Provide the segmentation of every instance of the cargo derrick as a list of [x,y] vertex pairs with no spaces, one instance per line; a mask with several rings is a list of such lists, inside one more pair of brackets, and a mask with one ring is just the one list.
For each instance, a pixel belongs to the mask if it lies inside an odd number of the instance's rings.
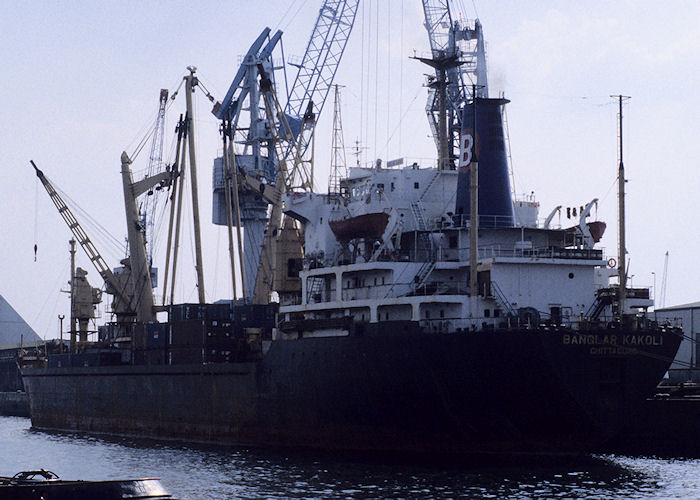
[[[276,191],[290,195],[294,192],[309,192],[313,190],[313,139],[315,126],[329,92],[348,39],[353,27],[359,0],[326,0],[322,6],[304,55],[288,97],[286,107],[282,110],[271,78],[262,65],[257,66],[260,76],[260,90],[264,100],[268,126],[278,162],[275,183]],[[301,281],[298,274],[303,256],[302,236],[291,217],[282,215],[282,204],[281,199],[273,208],[263,247],[255,288],[255,299],[263,303],[272,291],[278,292],[280,304],[295,302],[301,296]],[[287,171],[287,162],[291,158],[291,169]],[[280,175],[286,177],[280,182]]]
[[146,247],[136,200],[139,196],[149,191],[156,186],[170,183],[173,172],[165,171],[137,182],[133,181],[130,165],[131,161],[127,153],[123,152],[121,156],[121,169],[130,256],[128,260],[130,265],[131,278],[135,285],[134,290],[134,296],[136,300],[136,322],[151,322],[156,321],[156,314],[154,310],[153,289],[150,274],[150,268],[146,253]]
[[[145,178],[134,183],[130,167],[131,160],[125,151],[121,154],[121,169],[129,249],[129,257],[120,261],[123,266],[119,272],[113,272],[106,263],[70,209],[53,187],[51,183],[33,161],[31,163],[56,207],[104,281],[107,293],[114,295],[112,309],[121,331],[116,335],[129,337],[129,332],[124,329],[128,323],[156,321],[151,274],[151,248],[147,250],[146,233],[148,228],[153,226],[155,203],[150,204],[147,198],[142,205],[143,210],[139,210],[137,198],[146,193],[150,196],[154,191],[169,187],[177,176],[177,166],[155,174],[155,170],[162,167],[162,147],[165,109],[168,99],[168,91],[162,88],[159,95],[159,106],[150,156],[149,168]],[[81,342],[87,341],[81,324]],[[72,272],[71,280],[76,281],[76,273]],[[148,237],[154,238],[152,229]],[[71,326],[72,336],[75,329]],[[89,302],[96,303],[92,298]],[[79,318],[74,313],[72,317]]]
[[106,292],[115,296],[112,308],[117,317],[117,323],[155,321],[155,313],[153,309],[153,294],[143,235],[136,205],[136,197],[158,185],[163,185],[169,182],[171,172],[167,171],[135,183],[131,179],[130,160],[127,154],[122,153],[122,175],[127,213],[127,228],[129,232],[130,258],[121,262],[128,267],[118,276],[110,269],[74,215],[48,179],[32,160],[31,163],[55,206],[106,284]]
[[[262,40],[270,30],[266,29],[252,46],[246,58],[248,69],[244,72],[240,70],[222,104],[215,107],[214,113],[222,119],[222,130],[224,137],[224,153],[223,158],[225,199],[233,277],[234,271],[231,212],[236,213],[236,228],[238,232],[239,256],[242,260],[240,209],[238,198],[238,185],[253,193],[270,205],[271,213],[264,233],[252,297],[252,304],[268,304],[271,300],[271,293],[275,290],[283,301],[300,295],[301,289],[300,280],[283,269],[294,268],[303,256],[299,232],[291,219],[283,221],[282,210],[282,195],[295,189],[308,190],[312,189],[312,178],[299,153],[300,134],[295,136],[287,116],[282,110],[271,79],[272,65],[269,57],[282,35],[278,30],[261,50]],[[273,159],[274,171],[269,176],[259,169],[244,170],[236,165],[236,156],[233,150],[233,135],[241,110],[240,101],[253,92],[257,93],[264,101],[268,159]],[[251,82],[250,68],[256,60],[255,68],[260,76],[260,82]],[[244,88],[238,89],[245,73],[249,84]],[[288,169],[286,160],[292,157],[292,168]],[[244,279],[244,302],[247,298],[246,284]],[[246,269],[241,259],[241,270]],[[283,248],[278,248],[280,242],[284,242]]]
[[[166,302],[168,271],[174,288],[182,202],[184,195],[182,182],[188,158],[192,184],[196,185],[194,157],[192,101],[189,97],[185,117],[181,115],[177,128],[177,154],[174,164],[157,173],[152,168],[144,179],[134,182],[131,167],[132,160],[126,152],[122,152],[122,182],[128,237],[129,257],[121,261],[123,268],[119,271],[110,269],[69,208],[43,173],[32,161],[35,170],[61,215],[105,281],[107,292],[116,295],[112,308],[117,320],[100,328],[101,347],[82,345],[79,354],[73,348],[70,355],[48,361],[64,366],[95,366],[109,364],[123,364],[123,349],[131,350],[130,364],[138,365],[227,362],[260,358],[262,351],[262,337],[270,339],[276,307],[252,306],[231,307],[229,303],[203,304],[201,275],[198,281],[200,304],[174,304],[170,294],[170,306]],[[163,305],[155,305],[145,229],[152,211],[146,201],[139,206],[140,196],[173,188],[170,198],[171,206]],[[84,270],[79,269],[71,274],[78,307],[72,314],[80,324],[81,343],[87,341],[85,330],[88,306],[93,307],[99,291],[87,286]],[[182,84],[190,98],[195,86],[200,86],[192,66]],[[168,91],[161,91],[156,133],[161,129]],[[156,313],[168,311],[168,323],[158,323]],[[152,152],[150,166],[155,166]],[[158,136],[153,139],[159,143],[163,140]],[[214,100],[204,88],[209,99]],[[103,347],[118,347],[107,350]]]

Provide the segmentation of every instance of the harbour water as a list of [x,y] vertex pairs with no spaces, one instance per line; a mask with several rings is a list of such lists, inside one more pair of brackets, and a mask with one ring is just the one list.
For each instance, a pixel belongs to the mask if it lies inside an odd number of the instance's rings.
[[215,447],[182,443],[31,430],[30,419],[18,417],[0,417],[0,475],[12,475],[18,471],[40,468],[52,470],[65,479],[112,479],[134,477],[158,477],[177,499],[270,498],[549,498],[553,497],[572,498],[700,498],[700,460],[618,456],[610,455],[571,459],[501,461],[496,457],[486,465],[407,461],[384,457],[380,458],[323,456],[254,449]]

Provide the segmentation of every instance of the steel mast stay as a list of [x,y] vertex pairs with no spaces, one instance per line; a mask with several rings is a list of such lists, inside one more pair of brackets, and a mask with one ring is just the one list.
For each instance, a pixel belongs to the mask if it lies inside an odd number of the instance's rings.
[[[179,181],[179,192],[177,196],[177,206],[171,206],[171,210],[176,211],[175,220],[175,230],[173,244],[173,252],[172,257],[173,261],[172,268],[172,280],[170,296],[170,302],[172,305],[175,301],[175,291],[177,267],[180,239],[180,234],[182,223],[182,210],[183,198],[185,195],[184,189],[185,183],[186,159],[187,141],[188,130],[186,125],[187,123],[187,112],[185,118],[180,122],[181,126],[184,130],[182,140],[180,159],[180,164],[178,173]],[[177,163],[174,167],[177,168]]]
[[[235,270],[236,265],[233,238],[233,231],[234,209],[235,207],[235,215],[237,234],[239,258],[241,258],[243,251],[241,237],[240,206],[238,198],[238,192],[237,177],[233,174],[235,167],[235,155],[233,150],[232,137],[233,136],[231,122],[228,120],[222,120],[221,131],[223,143],[223,150],[222,156],[224,168],[225,207],[227,220],[227,232],[231,272],[232,292],[234,304],[237,302],[236,275]],[[246,302],[246,292],[244,285],[243,290],[243,301]],[[243,273],[241,281],[245,282],[245,276]],[[241,264],[241,272],[244,273],[243,267]]]
[[[186,132],[185,121],[181,113],[179,119],[176,129],[177,136],[175,160],[172,165],[173,175],[172,190],[170,196],[170,210],[165,265],[163,285],[162,305],[165,306],[167,302],[168,279],[169,279],[171,255],[173,259],[172,268],[172,281],[175,282],[176,271],[177,251],[179,243],[179,233],[182,192],[182,181],[179,169],[181,155],[184,158]],[[173,239],[173,232],[176,223],[175,218],[176,212],[178,217],[177,222],[175,241]],[[174,300],[174,289],[169,300],[171,304]]]

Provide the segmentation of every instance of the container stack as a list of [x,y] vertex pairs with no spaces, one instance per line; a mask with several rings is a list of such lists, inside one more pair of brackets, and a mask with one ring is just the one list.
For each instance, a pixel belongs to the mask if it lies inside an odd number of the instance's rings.
[[232,308],[230,303],[218,303],[214,304],[180,304],[169,307],[169,323],[148,323],[136,325],[132,336],[132,357],[134,365],[175,365],[213,363],[223,363],[248,360],[259,357],[262,352],[262,340],[271,338],[271,332],[275,325],[276,307],[267,305],[243,305]]
[[132,335],[132,355],[133,363],[139,365],[159,365],[165,363],[166,357],[168,330],[168,323],[145,323],[135,325]]
[[178,322],[174,322],[169,325],[169,333],[167,345],[167,355],[166,364],[200,364],[204,362],[203,352],[205,337],[205,326],[206,320],[202,319],[188,319]]

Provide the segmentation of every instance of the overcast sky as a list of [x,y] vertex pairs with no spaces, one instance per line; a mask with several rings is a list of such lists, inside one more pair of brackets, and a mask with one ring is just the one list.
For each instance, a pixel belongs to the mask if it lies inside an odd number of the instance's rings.
[[[57,186],[112,235],[109,241],[94,222],[80,218],[110,266],[116,266],[123,253],[125,231],[119,158],[123,149],[131,154],[154,120],[160,88],[176,89],[190,64],[196,66],[202,82],[220,100],[226,92],[243,54],[264,27],[284,29],[284,53],[301,57],[321,4],[320,0],[199,1],[30,2],[6,0],[0,4],[0,61],[4,74],[0,99],[0,170],[2,234],[0,292],[42,337],[57,337],[59,314],[69,315],[66,290],[69,277],[68,229],[34,175],[28,161],[33,158]],[[696,263],[700,233],[694,218],[700,189],[697,114],[700,85],[700,1],[682,1],[468,2],[454,9],[469,19],[479,16],[486,36],[491,96],[503,93],[511,100],[507,112],[517,193],[535,193],[543,218],[557,205],[578,206],[599,197],[598,217],[609,224],[602,245],[609,256],[616,256],[617,107],[609,95],[621,93],[632,97],[625,105],[625,163],[628,179],[627,232],[633,286],[652,286],[655,272],[659,298],[666,250],[670,252],[666,305],[700,300],[700,269]],[[355,140],[362,140],[362,161],[403,157],[434,159],[435,150],[424,113],[426,68],[408,57],[429,51],[420,0],[364,0],[336,80],[343,88],[343,126],[349,162],[355,160],[348,150]],[[205,254],[206,299],[231,298],[225,231],[211,224],[211,165],[221,142],[209,102],[200,94],[196,97],[198,160]],[[326,190],[333,103],[330,96],[316,131],[316,185]],[[178,301],[196,301],[190,239],[185,238]],[[178,98],[167,117],[165,157],[171,159],[174,123],[185,102]],[[86,269],[94,287],[102,284],[96,273],[80,250],[77,263]],[[148,147],[133,163],[136,171],[147,165]]]

